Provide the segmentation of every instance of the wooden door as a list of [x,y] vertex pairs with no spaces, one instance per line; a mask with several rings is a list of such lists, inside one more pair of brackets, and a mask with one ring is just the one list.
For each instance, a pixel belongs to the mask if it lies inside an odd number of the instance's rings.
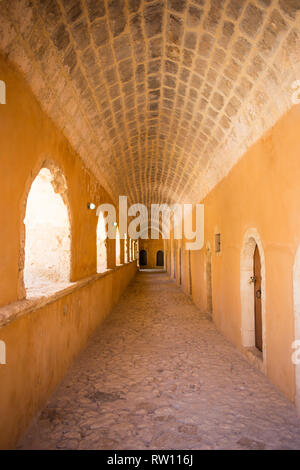
[[159,250],[157,253],[157,263],[156,261],[157,266],[164,266],[164,255],[163,251]]
[[212,309],[213,311],[212,304],[212,258],[210,250],[207,250],[206,255],[206,273],[207,293],[207,313],[211,315],[212,315]]
[[261,291],[261,264],[258,246],[256,245],[254,256],[254,280],[255,278],[254,287],[254,294],[255,316],[255,345],[258,350],[262,351],[263,344],[262,339],[262,314]]
[[179,249],[179,282],[181,286],[182,283],[182,252],[180,247]]

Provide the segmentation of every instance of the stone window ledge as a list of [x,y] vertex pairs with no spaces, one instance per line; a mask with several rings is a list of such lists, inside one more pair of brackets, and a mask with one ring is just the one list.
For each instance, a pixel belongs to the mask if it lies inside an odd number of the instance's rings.
[[46,295],[31,297],[11,303],[0,308],[0,328],[8,324],[25,315],[35,311],[64,297],[102,278],[103,278],[117,270],[127,266],[129,263],[125,265],[121,265],[114,267],[116,268],[108,269],[104,273],[99,273],[65,285],[67,286],[54,292],[53,291],[55,284],[52,285],[52,292]]

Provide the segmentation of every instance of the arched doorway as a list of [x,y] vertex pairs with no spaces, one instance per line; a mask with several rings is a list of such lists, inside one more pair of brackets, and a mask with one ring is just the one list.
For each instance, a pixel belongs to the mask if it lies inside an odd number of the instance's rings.
[[162,266],[163,268],[164,264],[164,252],[162,250],[158,250],[160,251],[157,251],[156,258],[156,262],[157,266]]
[[242,342],[243,346],[252,350],[256,358],[262,360],[261,364],[255,362],[265,370],[266,358],[265,323],[265,263],[264,254],[261,241],[258,233],[256,229],[251,229],[245,234],[241,256],[241,280],[242,334]]
[[207,312],[211,317],[212,315],[213,310],[212,293],[212,257],[211,250],[209,245],[207,245],[206,252],[206,296],[207,308]]
[[139,262],[140,266],[146,266],[147,264],[147,254],[146,250],[140,250],[139,257]]
[[51,165],[51,169],[44,167],[40,171],[32,183],[27,199],[25,218],[25,246],[24,269],[23,275],[25,288],[28,296],[41,295],[43,289],[57,289],[70,281],[71,235],[69,214],[67,202],[67,187],[65,177],[59,169]]
[[258,350],[262,352],[262,316],[261,293],[261,263],[259,251],[258,246],[256,245],[253,258],[254,270],[253,282],[254,288],[254,301],[255,323],[255,346]]

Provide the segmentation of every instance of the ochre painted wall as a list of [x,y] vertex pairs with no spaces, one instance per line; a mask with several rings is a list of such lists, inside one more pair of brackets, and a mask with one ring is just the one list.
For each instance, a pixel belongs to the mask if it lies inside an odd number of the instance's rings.
[[[19,73],[0,56],[0,79],[6,81],[6,105],[0,105],[0,140],[1,144],[0,175],[0,307],[24,296],[19,287],[19,269],[21,254],[21,243],[27,196],[32,182],[42,166],[44,161],[50,161],[60,167],[66,178],[68,189],[68,195],[71,217],[72,243],[72,253],[71,280],[75,281],[83,277],[90,276],[96,272],[96,230],[97,222],[96,211],[87,211],[87,202],[93,202],[97,205],[111,200],[101,185],[84,166],[82,161],[76,152],[72,149],[67,140],[46,115]],[[111,258],[114,254],[112,249]]]
[[13,448],[17,440],[27,427],[30,421],[45,403],[50,394],[63,377],[73,359],[86,344],[89,337],[102,322],[136,273],[136,262],[132,262],[109,271],[82,287],[74,288],[73,292],[49,303],[44,307],[33,310],[8,324],[0,329],[0,339],[6,343],[6,365],[0,365],[0,449],[6,449]]
[[[248,229],[255,228],[260,236],[265,257],[266,281],[265,297],[266,313],[266,373],[271,380],[290,400],[294,401],[295,393],[295,367],[291,360],[294,337],[293,278],[293,266],[297,249],[300,242],[300,106],[295,106],[245,154],[231,171],[204,200],[205,210],[205,245],[202,250],[191,252],[191,263],[193,299],[203,312],[207,310],[207,300],[205,270],[205,255],[207,242],[212,249],[212,275],[213,319],[219,330],[237,346],[242,349],[241,323],[240,267],[243,239]],[[214,253],[214,233],[221,233],[221,253]],[[187,269],[184,269],[184,288],[188,291]],[[184,252],[185,266],[188,267],[188,253]]]
[[[7,104],[0,106],[0,139],[1,145],[0,168],[0,305],[0,340],[5,341],[7,353],[7,365],[0,365],[0,448],[11,448],[54,388],[62,378],[75,355],[84,347],[89,336],[103,320],[133,277],[136,271],[136,262],[122,266],[95,277],[96,271],[96,235],[97,219],[96,212],[87,210],[87,202],[93,202],[97,205],[111,200],[100,184],[84,166],[81,160],[65,138],[43,111],[19,73],[0,56],[0,79],[6,82]],[[23,223],[27,197],[32,182],[45,161],[53,163],[61,169],[67,181],[72,234],[71,245],[71,281],[91,279],[71,287],[71,293],[50,298],[48,304],[38,309],[38,303],[31,311],[3,326],[3,320],[8,309],[18,301],[19,308],[28,308],[28,302],[21,300],[24,296],[20,283]],[[113,269],[115,263],[115,242],[108,240],[108,266]]]

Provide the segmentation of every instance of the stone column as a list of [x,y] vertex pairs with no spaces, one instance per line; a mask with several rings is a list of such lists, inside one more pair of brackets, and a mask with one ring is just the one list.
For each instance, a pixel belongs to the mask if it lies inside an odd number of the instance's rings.
[[107,268],[110,269],[115,268],[116,264],[116,240],[114,239],[107,239]]

